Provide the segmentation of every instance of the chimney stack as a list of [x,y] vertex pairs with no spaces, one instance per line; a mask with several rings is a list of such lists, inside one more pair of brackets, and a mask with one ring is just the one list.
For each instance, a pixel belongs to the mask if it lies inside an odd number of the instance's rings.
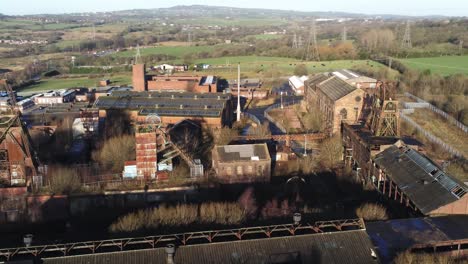
[[165,251],[167,255],[167,259],[166,264],[175,264],[174,259],[175,249],[175,245],[173,244],[168,244],[165,249]]

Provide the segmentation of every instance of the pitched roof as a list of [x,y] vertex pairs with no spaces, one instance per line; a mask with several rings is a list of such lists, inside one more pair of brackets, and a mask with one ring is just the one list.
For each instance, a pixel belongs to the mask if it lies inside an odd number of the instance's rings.
[[306,76],[293,76],[289,78],[290,83],[295,87],[292,88],[298,88],[302,86],[304,86],[304,82],[309,78]]
[[357,89],[357,88],[351,85],[346,82],[335,76],[333,76],[324,81],[323,81],[317,85],[318,89],[322,91],[325,95],[331,99],[331,100],[336,101],[341,98]]
[[316,85],[330,78],[331,77],[326,74],[323,73],[317,74],[307,80],[306,83],[309,87],[315,85]]
[[468,187],[444,172],[439,168],[430,160],[415,150],[405,146],[400,148],[393,146],[376,155],[374,160],[377,165],[385,171],[385,172],[410,199],[423,214],[427,214],[441,207],[458,200],[468,192]]
[[270,159],[270,157],[267,146],[264,142],[263,144],[254,144],[236,145],[232,145],[216,146],[215,149],[217,156],[221,162],[225,162],[245,160],[266,160]]
[[[380,263],[371,256],[372,242],[364,229],[349,231],[296,236],[249,240],[197,245],[181,246],[175,250],[174,263],[184,263],[189,264],[194,263],[351,263]],[[88,255],[43,259],[44,264],[64,263],[69,264],[85,263],[89,264],[100,263],[130,264],[145,263],[166,263],[167,256],[163,247],[156,249],[131,251]]]

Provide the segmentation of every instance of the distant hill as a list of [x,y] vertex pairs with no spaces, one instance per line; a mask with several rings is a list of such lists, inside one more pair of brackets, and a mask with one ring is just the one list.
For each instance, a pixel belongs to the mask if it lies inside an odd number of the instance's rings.
[[[293,10],[260,9],[256,8],[242,8],[219,6],[193,5],[181,5],[168,8],[144,9],[139,9],[118,11],[77,13],[67,14],[55,14],[46,16],[57,17],[72,17],[76,18],[81,17],[97,17],[102,16],[108,18],[114,16],[124,19],[125,18],[158,19],[169,17],[174,19],[177,18],[225,18],[227,17],[234,18],[299,18],[297,19],[306,18],[348,18],[373,19],[377,18],[382,19],[410,19],[414,18],[421,19],[445,19],[448,17],[442,16],[434,16],[416,17],[387,14],[367,14],[340,12],[308,12]],[[47,15],[42,15],[32,15],[29,17],[42,17]]]

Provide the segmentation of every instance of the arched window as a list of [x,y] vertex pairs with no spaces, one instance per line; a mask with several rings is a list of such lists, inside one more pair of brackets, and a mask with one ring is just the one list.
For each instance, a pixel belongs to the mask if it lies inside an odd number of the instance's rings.
[[342,110],[341,108],[340,115],[342,120],[346,120],[347,118],[347,111],[344,107]]

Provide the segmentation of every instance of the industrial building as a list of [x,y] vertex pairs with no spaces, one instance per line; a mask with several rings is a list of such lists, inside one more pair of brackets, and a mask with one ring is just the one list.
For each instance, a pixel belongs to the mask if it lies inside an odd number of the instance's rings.
[[324,117],[326,128],[332,135],[339,132],[341,123],[356,123],[360,116],[361,110],[363,105],[364,91],[351,85],[337,77],[330,77],[316,84],[317,80],[321,80],[325,78],[320,75],[314,79],[313,82],[309,83],[309,87],[307,91],[308,102],[316,102]]
[[350,84],[358,88],[366,90],[367,89],[371,89],[376,88],[377,84],[377,80],[376,79],[361,75],[353,71],[347,69],[343,69],[341,70],[335,71],[331,73],[332,75],[337,77]]
[[109,96],[99,97],[93,106],[100,109],[100,118],[105,118],[107,110],[117,109],[124,110],[129,110],[134,121],[144,121],[146,116],[154,114],[160,116],[162,124],[174,124],[187,119],[198,121],[204,125],[215,127],[230,126],[233,120],[233,115],[231,95],[222,93],[207,93],[203,94],[184,92],[121,92],[114,92]]
[[36,104],[42,105],[63,104],[61,103],[73,102],[75,98],[76,92],[75,90],[71,89],[72,90],[68,90],[62,89],[64,90],[60,90],[52,92],[40,94],[33,96],[33,99]]
[[288,81],[291,88],[292,88],[296,95],[303,95],[305,90],[305,82],[310,78],[307,76],[291,76]]
[[267,146],[264,142],[263,144],[241,145],[233,145],[215,146],[212,152],[212,159],[213,167],[216,172],[217,178],[222,182],[226,183],[269,182],[271,177],[271,158]]
[[218,93],[218,78],[215,76],[164,76],[148,75],[146,72],[146,68],[144,64],[133,65],[133,85],[134,91],[179,91],[199,93]]
[[428,158],[417,151],[406,146],[391,146],[375,156],[372,160],[371,178],[378,191],[387,196],[424,215],[468,214],[468,187],[463,183],[442,170],[440,167]]

